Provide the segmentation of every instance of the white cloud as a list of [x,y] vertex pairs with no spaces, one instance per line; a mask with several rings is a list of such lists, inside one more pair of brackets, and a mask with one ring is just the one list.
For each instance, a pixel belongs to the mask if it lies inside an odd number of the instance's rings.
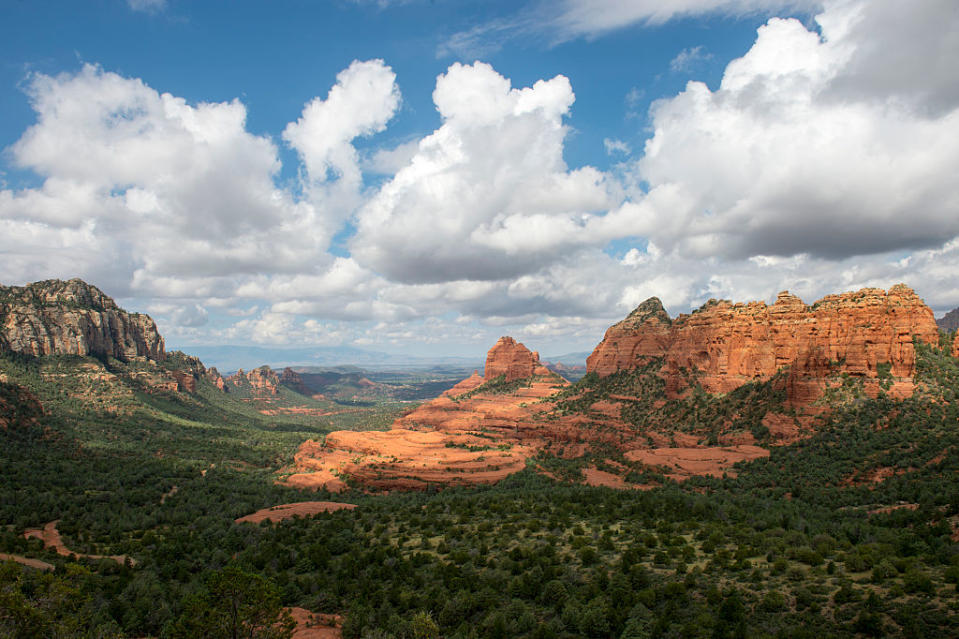
[[[152,301],[166,331],[194,342],[441,344],[452,339],[481,349],[502,333],[512,333],[533,348],[589,348],[608,325],[654,294],[676,315],[712,297],[770,300],[784,287],[811,302],[826,293],[906,281],[939,312],[959,304],[959,185],[952,174],[959,163],[959,80],[948,63],[958,57],[959,18],[948,0],[931,0],[904,11],[896,2],[843,0],[826,4],[817,33],[795,20],[772,19],[760,29],[752,49],[728,65],[718,90],[693,81],[680,94],[656,103],[651,112],[652,139],[627,162],[630,199],[615,178],[591,167],[571,168],[562,160],[574,90],[563,75],[518,89],[487,64],[453,65],[438,78],[433,96],[442,125],[424,138],[357,153],[352,140],[383,131],[401,104],[394,73],[383,61],[357,62],[341,73],[325,99],[312,99],[282,134],[301,160],[301,189],[277,187],[278,149],[269,137],[248,133],[242,103],[193,104],[89,65],[76,74],[33,77],[27,87],[38,120],[9,151],[12,160],[43,179],[40,188],[0,191],[0,282],[80,275],[118,295],[133,292]],[[779,3],[689,2],[594,4],[598,12],[575,33],[588,37],[630,22],[648,23],[709,11],[760,11]],[[357,226],[347,258],[329,254],[329,240],[347,218]],[[631,153],[624,141],[608,137],[603,143],[609,153]],[[389,177],[375,191],[363,182],[363,171]],[[639,88],[627,97],[627,107],[635,111],[643,98]],[[675,65],[687,67],[702,51],[692,50]]]
[[603,142],[605,150],[608,155],[620,154],[627,155],[631,154],[631,148],[627,143],[619,139],[605,138]]
[[295,122],[288,124],[283,133],[283,139],[297,151],[306,171],[306,187],[314,204],[324,208],[338,210],[340,219],[345,218],[360,201],[362,178],[358,153],[352,144],[352,140],[382,132],[399,107],[401,98],[395,74],[382,60],[353,61],[349,67],[338,74],[336,83],[330,90],[326,99],[315,98],[304,107],[301,117]]
[[856,73],[861,48],[882,40],[889,65],[896,68],[918,58],[913,49],[934,52],[949,48],[959,32],[959,13],[926,31],[921,45],[907,40],[918,24],[930,26],[924,11],[906,11],[885,23],[878,23],[871,14],[882,2],[839,2],[820,15],[821,36],[794,20],[772,19],[759,30],[756,42],[746,55],[728,65],[719,89],[713,93],[704,83],[690,82],[680,95],[655,103],[651,113],[654,133],[637,165],[638,176],[649,183],[649,192],[596,223],[652,239],[659,247],[693,257],[809,254],[836,259],[937,245],[959,233],[959,186],[953,174],[959,162],[959,93],[951,103],[945,100],[959,84],[959,76],[953,76],[951,86],[935,73],[930,78],[930,93],[913,92],[913,81],[888,82],[880,89]]
[[376,174],[385,175],[393,175],[409,164],[419,148],[419,139],[402,143],[392,148],[378,149],[371,154],[361,160],[361,168],[365,171]]
[[558,39],[569,39],[580,37],[592,37],[633,24],[658,25],[679,18],[716,14],[739,16],[751,14],[767,14],[780,10],[812,10],[822,6],[822,0],[561,0],[553,10],[558,14],[551,23],[550,27],[558,30]]
[[705,51],[703,45],[690,48],[686,48],[679,52],[676,56],[670,63],[670,69],[675,72],[689,72],[701,62],[708,60],[712,58],[712,54]]
[[[246,108],[238,101],[189,105],[184,99],[154,90],[139,79],[126,78],[86,64],[76,73],[31,76],[26,91],[38,119],[8,151],[18,167],[31,170],[44,180],[39,188],[0,189],[0,215],[5,231],[0,238],[0,278],[6,282],[79,275],[108,288],[117,295],[139,294],[181,298],[228,297],[253,276],[321,273],[335,262],[325,251],[349,208],[333,206],[328,198],[317,203],[277,186],[278,150],[270,139],[246,131]],[[355,202],[359,188],[352,138],[381,130],[399,102],[392,72],[379,61],[353,64],[341,73],[327,100],[308,103],[302,118],[288,129],[290,140],[302,154],[310,175],[332,190],[342,181]]]
[[558,255],[583,244],[577,234],[585,219],[615,203],[604,175],[590,166],[570,171],[561,157],[566,130],[563,120],[575,98],[567,78],[559,76],[523,89],[513,89],[509,81],[483,62],[465,66],[457,63],[437,79],[433,98],[444,124],[420,142],[415,156],[357,213],[357,233],[350,246],[355,259],[393,280],[411,283],[461,280],[498,280],[534,271],[556,260]]

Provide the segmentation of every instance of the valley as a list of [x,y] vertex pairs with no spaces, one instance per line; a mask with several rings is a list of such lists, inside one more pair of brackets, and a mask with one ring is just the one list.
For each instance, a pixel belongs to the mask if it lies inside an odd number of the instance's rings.
[[245,613],[241,625],[256,636],[335,637],[656,637],[954,636],[959,630],[959,364],[956,335],[940,332],[927,305],[906,286],[837,294],[809,305],[783,292],[773,304],[711,301],[693,314],[670,318],[656,298],[643,303],[599,341],[580,380],[571,381],[542,364],[538,354],[508,336],[491,346],[483,371],[385,372],[336,368],[255,368],[225,376],[188,354],[168,351],[148,316],[130,317],[93,286],[75,280],[38,283],[0,295],[0,562],[1,619],[0,634],[16,636],[217,637],[224,592],[230,591]]

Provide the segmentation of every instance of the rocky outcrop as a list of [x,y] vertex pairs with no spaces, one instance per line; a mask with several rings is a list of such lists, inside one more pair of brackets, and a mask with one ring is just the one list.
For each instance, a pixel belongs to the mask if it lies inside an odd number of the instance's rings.
[[[493,483],[525,468],[527,459],[536,454],[555,429],[564,427],[544,418],[552,406],[542,401],[570,383],[539,364],[538,355],[509,337],[504,337],[489,351],[485,378],[476,372],[435,399],[420,406],[394,422],[391,430],[384,432],[335,431],[329,434],[324,442],[306,441],[295,455],[294,473],[285,480],[287,484],[303,488],[325,488],[332,491],[344,490],[347,480],[378,489],[423,489],[430,485],[467,485]],[[502,381],[517,382],[520,386],[503,390]]]
[[959,307],[946,313],[943,317],[936,320],[937,324],[942,331],[949,332],[953,332],[959,330]]
[[176,390],[183,392],[195,393],[198,382],[203,379],[208,381],[222,391],[226,390],[223,378],[214,366],[207,369],[199,358],[189,355],[180,351],[172,351],[167,354],[165,365],[171,369],[171,374],[176,383]]
[[807,400],[816,397],[825,375],[844,373],[876,382],[878,377],[890,378],[893,394],[909,395],[915,367],[914,337],[931,344],[938,340],[938,331],[932,312],[910,288],[899,284],[887,291],[869,288],[854,292],[827,296],[810,306],[786,291],[770,306],[762,302],[736,303],[712,300],[690,315],[682,315],[670,324],[657,299],[651,298],[621,323],[611,328],[588,360],[588,369],[603,377],[621,369],[635,368],[651,358],[664,358],[664,375],[675,391],[683,371],[697,371],[701,385],[709,392],[728,392],[748,382],[769,379],[788,366],[792,392]]
[[277,395],[279,391],[280,380],[276,373],[268,366],[263,366],[246,372],[240,369],[233,375],[227,377],[225,381],[227,387],[234,387],[247,390],[252,394],[261,396],[264,395]]
[[959,334],[958,332],[954,339],[952,350],[952,355],[955,357],[959,357]]
[[305,383],[302,377],[291,368],[286,366],[279,377],[279,383],[305,396],[312,396],[314,393]]
[[500,338],[497,342],[488,352],[485,368],[484,376],[486,380],[491,380],[502,375],[507,382],[530,377],[540,365],[538,352],[531,351],[511,337],[505,336]]
[[620,370],[636,368],[653,358],[663,357],[673,339],[670,329],[672,322],[659,299],[653,296],[642,303],[623,320],[608,329],[603,340],[587,359],[587,371],[606,376]]
[[0,349],[37,356],[48,355],[71,355],[111,357],[124,361],[140,358],[159,361],[165,358],[164,342],[150,316],[127,312],[119,308],[113,300],[97,288],[77,279],[67,281],[53,280],[33,283],[22,287],[0,287]]

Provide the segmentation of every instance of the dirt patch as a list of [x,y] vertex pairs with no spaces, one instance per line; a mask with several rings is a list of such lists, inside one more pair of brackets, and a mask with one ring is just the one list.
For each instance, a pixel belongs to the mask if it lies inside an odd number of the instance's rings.
[[692,476],[736,476],[731,466],[738,462],[751,460],[769,456],[769,451],[760,447],[751,445],[740,445],[725,447],[695,447],[643,449],[626,451],[624,455],[629,461],[636,461],[651,466],[663,468],[667,477],[678,481],[682,481]]
[[583,469],[584,484],[596,487],[602,486],[622,490],[630,489],[635,490],[650,490],[656,486],[643,484],[634,484],[626,482],[624,478],[619,475],[598,469],[594,465]]
[[903,469],[884,466],[880,466],[868,470],[858,471],[841,481],[842,485],[853,486],[860,486],[872,484],[879,484],[895,476],[901,475],[915,469]]
[[13,561],[29,567],[41,570],[52,571],[56,568],[50,563],[17,555],[4,553],[0,553],[0,561]]
[[332,614],[314,613],[306,609],[297,607],[286,608],[296,623],[292,636],[293,639],[340,639],[342,635],[343,616]]
[[178,486],[174,485],[171,489],[162,495],[160,500],[160,504],[166,503],[166,500],[174,495],[178,492]]
[[903,503],[894,505],[876,508],[867,511],[868,515],[881,514],[887,514],[898,510],[905,509],[913,511],[918,509],[919,505],[915,503]]
[[71,550],[65,546],[57,527],[59,520],[55,520],[48,523],[41,529],[29,529],[25,531],[23,536],[26,538],[36,538],[41,540],[46,548],[53,548],[57,554],[64,556],[75,556],[79,558],[84,558],[96,560],[105,559],[110,559],[121,565],[129,561],[131,565],[135,565],[136,561],[131,557],[124,555],[103,555],[79,553]]
[[280,521],[296,516],[305,517],[321,513],[332,512],[345,509],[356,509],[356,504],[320,501],[308,501],[279,505],[263,509],[246,516],[236,519],[235,523],[257,523],[267,520],[274,522]]

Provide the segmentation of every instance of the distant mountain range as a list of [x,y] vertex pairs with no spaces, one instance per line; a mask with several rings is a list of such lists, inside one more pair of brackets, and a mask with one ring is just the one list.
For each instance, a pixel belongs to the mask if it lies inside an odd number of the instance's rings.
[[936,320],[937,324],[941,330],[948,332],[953,332],[959,329],[959,307],[946,313],[943,317]]
[[185,346],[182,350],[223,371],[233,371],[240,368],[246,369],[265,364],[275,369],[287,367],[316,367],[353,366],[360,369],[377,371],[390,370],[473,369],[483,366],[484,360],[480,358],[460,357],[425,357],[393,354],[347,346],[286,348],[233,345],[217,346]]

